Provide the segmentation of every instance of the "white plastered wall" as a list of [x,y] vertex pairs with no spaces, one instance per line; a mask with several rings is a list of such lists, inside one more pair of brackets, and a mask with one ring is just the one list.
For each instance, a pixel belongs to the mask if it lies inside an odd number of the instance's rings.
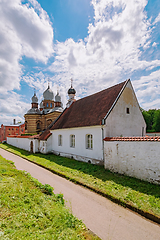
[[47,140],[43,140],[39,141],[39,151],[44,154],[46,154],[50,152],[52,152],[53,148],[52,150],[52,134]]
[[[102,131],[101,126],[96,126],[92,127],[86,127],[76,128],[64,129],[52,130],[52,149],[55,154],[60,154],[61,156],[72,157],[77,160],[88,162],[89,161],[95,164],[99,164],[103,163],[103,156],[102,135]],[[93,149],[87,149],[86,146],[86,134],[92,134],[93,138]],[[75,135],[75,147],[70,147],[70,136],[71,134]],[[58,135],[62,135],[62,146],[58,146]]]
[[[129,81],[121,95],[116,104],[109,115],[106,120],[105,135],[105,137],[127,136],[142,136],[142,130],[143,132],[143,136],[147,135],[146,134],[146,124],[144,120],[143,116],[140,110],[138,102],[133,89],[130,81]],[[129,114],[127,114],[126,109],[129,108]]]
[[160,142],[156,142],[144,141],[141,142],[137,141],[132,142],[130,141],[105,141],[104,144],[104,166],[106,169],[110,169],[111,171],[116,172],[130,176],[140,179],[155,183],[160,184],[160,157],[159,159],[160,153]]
[[18,148],[24,149],[25,150],[30,151],[30,146],[32,140],[33,143],[33,153],[38,152],[38,141],[37,139],[21,138],[15,137],[17,138],[11,137],[7,137],[7,143]]

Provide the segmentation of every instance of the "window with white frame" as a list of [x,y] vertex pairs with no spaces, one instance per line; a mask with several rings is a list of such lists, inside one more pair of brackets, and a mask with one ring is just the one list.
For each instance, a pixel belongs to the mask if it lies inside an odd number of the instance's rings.
[[58,146],[62,146],[62,135],[58,135]]
[[87,134],[86,137],[86,148],[89,149],[93,149],[93,136],[91,134]]
[[75,145],[75,135],[70,135],[70,147],[73,147],[74,149]]

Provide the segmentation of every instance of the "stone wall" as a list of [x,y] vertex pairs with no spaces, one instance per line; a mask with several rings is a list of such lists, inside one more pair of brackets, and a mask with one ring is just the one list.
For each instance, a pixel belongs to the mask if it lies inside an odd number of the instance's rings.
[[[25,137],[21,137],[21,136],[19,137],[7,137],[7,143],[18,148],[23,149],[27,151],[32,152],[34,153],[39,152],[39,143],[37,139],[28,138],[24,136]],[[32,143],[32,150],[31,147],[31,141]]]
[[143,141],[105,141],[104,144],[104,167],[114,172],[119,172],[117,173],[123,174],[134,177],[154,183],[160,184],[160,140],[154,141],[145,141],[141,140]]

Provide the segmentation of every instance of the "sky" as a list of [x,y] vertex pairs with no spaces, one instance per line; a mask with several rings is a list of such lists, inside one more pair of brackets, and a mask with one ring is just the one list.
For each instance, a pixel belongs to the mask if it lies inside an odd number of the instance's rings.
[[84,97],[124,81],[130,78],[140,105],[143,109],[160,108],[160,0],[67,0],[0,0],[0,124],[11,124],[14,118],[18,121],[24,122],[24,115],[31,107],[31,99],[35,90],[40,103],[43,97],[43,93],[48,86],[48,81],[53,91],[55,97],[58,89],[61,96],[64,108],[68,98],[67,93],[71,83],[70,79],[73,78],[73,86],[76,90],[76,99]]

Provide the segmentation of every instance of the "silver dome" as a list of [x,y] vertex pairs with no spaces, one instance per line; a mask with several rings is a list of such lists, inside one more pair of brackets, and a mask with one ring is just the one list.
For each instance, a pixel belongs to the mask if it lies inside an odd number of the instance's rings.
[[55,102],[61,102],[61,95],[60,97],[59,92],[57,92],[57,95],[55,97]]
[[44,100],[53,100],[54,97],[53,92],[48,85],[48,88],[45,90],[43,94]]
[[36,93],[34,93],[34,96],[32,98],[32,103],[38,103],[38,99],[36,95]]

